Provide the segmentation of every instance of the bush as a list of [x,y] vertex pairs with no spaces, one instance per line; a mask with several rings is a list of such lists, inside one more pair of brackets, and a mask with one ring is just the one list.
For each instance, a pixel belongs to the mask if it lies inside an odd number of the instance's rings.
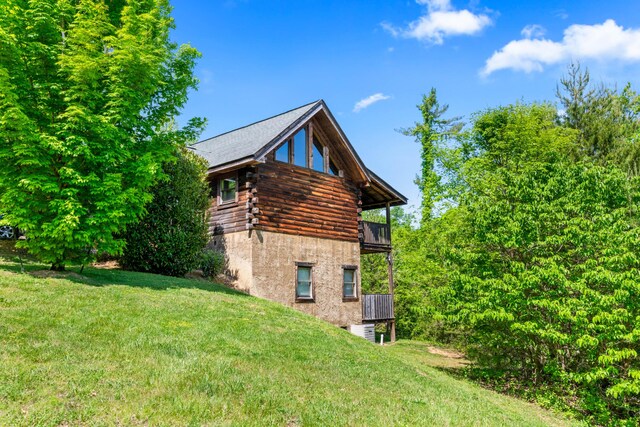
[[[503,173],[505,186],[493,193],[486,192],[467,202],[468,220],[472,232],[465,256],[466,264],[451,277],[449,314],[469,332],[469,356],[495,373],[518,378],[518,381],[534,385],[551,384],[567,393],[567,401],[595,424],[637,425],[640,402],[640,303],[639,269],[640,227],[637,217],[640,186],[618,169],[588,165],[569,165],[557,164],[518,174]],[[568,390],[575,390],[575,396],[569,395]]]
[[167,178],[153,187],[153,200],[146,208],[147,212],[138,224],[129,228],[126,238],[127,243],[120,263],[126,269],[175,276],[182,276],[200,265],[202,251],[209,239],[206,213],[209,206],[209,188],[205,179],[206,173],[206,164],[200,157],[183,149],[177,153],[174,161],[164,165],[163,170]]
[[221,252],[214,250],[208,249],[204,249],[201,254],[200,267],[202,271],[204,277],[211,278],[209,277],[214,277],[221,272],[224,265],[224,256]]

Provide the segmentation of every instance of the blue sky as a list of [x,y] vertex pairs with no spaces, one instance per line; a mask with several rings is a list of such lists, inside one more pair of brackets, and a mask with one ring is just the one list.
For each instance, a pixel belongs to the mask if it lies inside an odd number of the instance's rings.
[[640,90],[640,1],[552,1],[518,2],[509,1],[389,0],[380,1],[318,0],[279,1],[253,0],[225,0],[213,1],[173,0],[176,27],[172,37],[179,43],[190,43],[203,53],[195,71],[201,82],[198,91],[191,94],[180,121],[195,116],[207,117],[209,125],[201,137],[210,137],[319,99],[324,99],[367,166],[408,197],[410,205],[419,205],[419,193],[413,181],[420,167],[418,144],[397,132],[419,120],[418,104],[422,95],[435,86],[440,101],[450,105],[450,114],[466,117],[479,110],[520,101],[554,100],[556,83],[573,59],[589,67],[594,80],[623,86],[627,81]]

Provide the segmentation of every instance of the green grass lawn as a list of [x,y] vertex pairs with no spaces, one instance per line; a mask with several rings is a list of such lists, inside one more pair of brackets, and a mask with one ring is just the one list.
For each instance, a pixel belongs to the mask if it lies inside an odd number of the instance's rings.
[[[419,426],[521,426],[566,425],[570,423],[535,406],[485,390],[426,365],[427,350],[409,342],[383,347],[374,345],[343,330],[274,303],[239,294],[203,281],[171,278],[154,275],[87,268],[82,276],[68,273],[64,279],[20,274],[20,265],[6,262],[0,264],[0,425],[35,426],[98,425],[174,425],[383,426],[396,425]],[[45,268],[30,264],[27,269]]]

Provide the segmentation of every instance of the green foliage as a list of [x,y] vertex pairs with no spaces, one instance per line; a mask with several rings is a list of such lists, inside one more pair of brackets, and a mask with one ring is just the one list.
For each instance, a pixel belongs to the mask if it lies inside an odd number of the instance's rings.
[[[152,187],[153,201],[147,206],[146,213],[140,221],[129,228],[126,237],[127,243],[120,261],[123,267],[130,270],[155,273],[174,276],[182,276],[191,270],[200,266],[202,261],[202,252],[209,239],[206,213],[209,206],[209,188],[206,178],[206,161],[185,149],[181,149],[176,154],[174,160],[165,164],[163,168],[166,178]],[[207,264],[210,269],[216,265]]]
[[435,88],[432,88],[428,96],[423,94],[422,103],[417,106],[422,116],[422,122],[416,124],[411,128],[401,131],[406,135],[415,137],[421,148],[421,173],[416,182],[422,194],[421,209],[421,223],[426,223],[432,218],[439,193],[440,177],[436,171],[437,161],[443,158],[439,155],[439,151],[445,142],[456,136],[462,126],[458,117],[443,120],[442,116],[448,111],[448,105],[442,105],[438,102]]
[[222,252],[210,249],[204,249],[201,253],[200,264],[200,268],[202,271],[204,277],[208,278],[212,278],[221,273],[224,266],[224,256]]
[[561,79],[556,94],[565,113],[559,118],[563,126],[577,130],[578,135],[573,148],[573,157],[577,159],[592,159],[604,165],[613,164],[620,166],[631,175],[640,175],[640,151],[637,146],[637,135],[640,130],[640,97],[627,84],[622,91],[601,84],[595,87],[591,83],[588,70],[582,71],[579,64],[572,64],[569,68],[567,76]]
[[[638,213],[640,198],[640,180],[630,177],[609,158],[606,162],[595,155],[579,162],[573,154],[583,145],[584,132],[559,121],[554,108],[547,104],[515,105],[490,109],[475,115],[471,127],[457,137],[458,145],[449,147],[448,159],[456,159],[440,172],[449,176],[443,188],[455,202],[448,210],[411,234],[421,236],[425,246],[414,251],[422,260],[425,273],[417,275],[419,286],[405,286],[397,291],[403,328],[430,338],[463,342],[470,357],[493,376],[516,380],[523,385],[530,385],[547,397],[548,388],[565,397],[565,402],[594,423],[635,423],[640,404],[639,359],[640,285],[638,281],[640,240]],[[410,269],[416,274],[422,268],[415,263]],[[430,303],[430,308],[415,305]]]
[[18,243],[56,269],[63,269],[68,262],[84,263],[93,259],[96,253],[121,253],[125,241],[116,237],[139,219],[151,197],[149,189],[157,179],[163,163],[171,157],[176,145],[193,138],[202,126],[202,120],[194,120],[183,130],[167,130],[166,125],[186,101],[188,90],[197,84],[192,71],[199,53],[189,45],[179,47],[170,41],[169,32],[173,26],[168,0],[134,0],[105,2],[101,0],[54,0],[32,1],[7,0],[0,4],[0,142],[0,199],[8,221],[23,230],[29,238]]
[[553,382],[576,390],[578,409],[591,414],[596,422],[601,423],[611,418],[626,420],[636,416],[640,396],[637,377],[640,328],[640,285],[638,281],[640,234],[637,218],[640,189],[638,181],[629,181],[623,171],[586,164],[566,164],[557,162],[520,172],[499,170],[496,185],[470,197],[465,203],[467,220],[473,233],[461,255],[460,270],[452,277],[448,289],[449,304],[447,312],[455,322],[467,329],[470,355],[482,365],[536,384]]

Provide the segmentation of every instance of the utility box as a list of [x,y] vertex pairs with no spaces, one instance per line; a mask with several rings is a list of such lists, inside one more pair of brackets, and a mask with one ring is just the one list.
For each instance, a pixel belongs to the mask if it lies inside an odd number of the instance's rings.
[[354,324],[355,325],[350,325],[349,330],[352,334],[359,336],[368,340],[373,343],[375,343],[375,324],[362,324],[358,325]]

